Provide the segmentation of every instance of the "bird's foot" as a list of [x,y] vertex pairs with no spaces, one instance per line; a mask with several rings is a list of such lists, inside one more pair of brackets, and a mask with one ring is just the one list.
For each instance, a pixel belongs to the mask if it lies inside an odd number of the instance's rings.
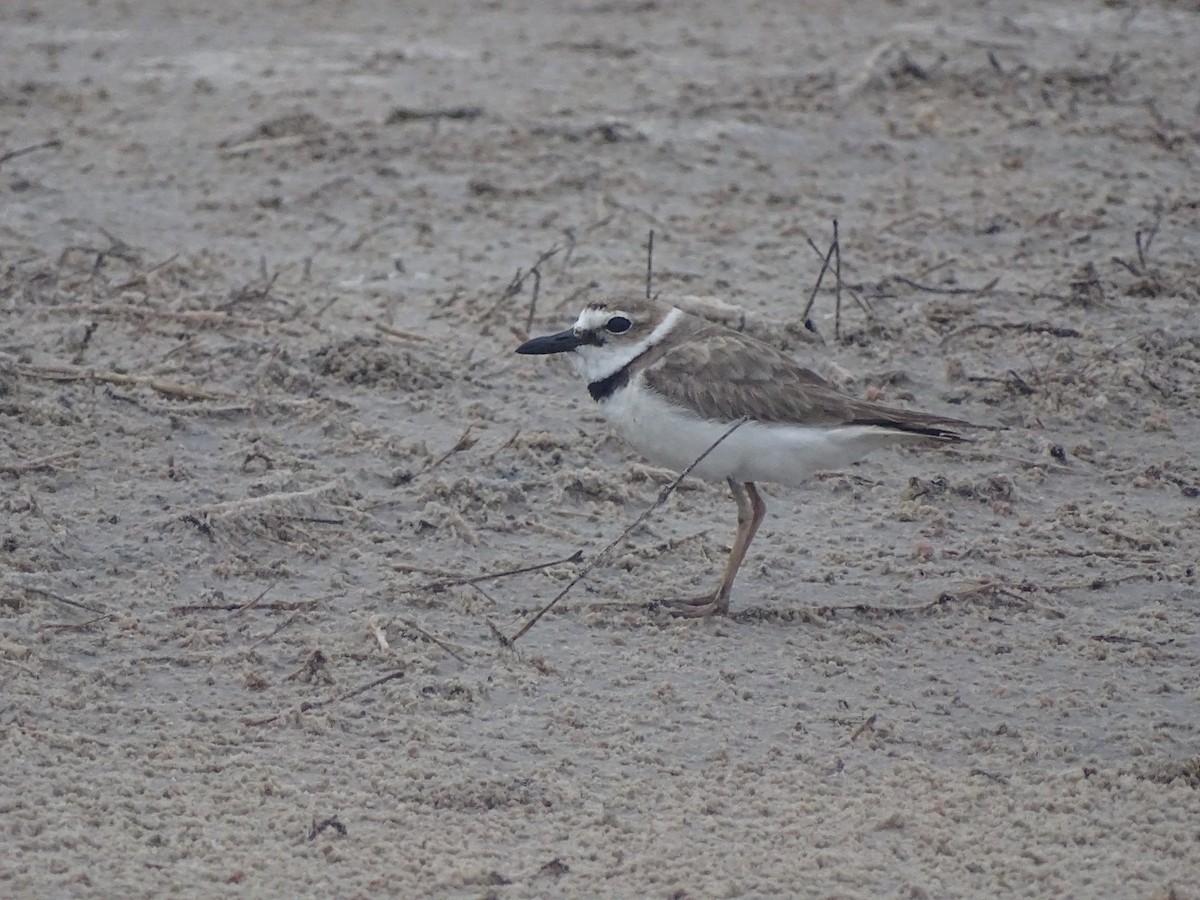
[[664,607],[668,609],[673,616],[684,618],[705,618],[717,615],[727,615],[729,608],[729,597],[727,593],[719,590],[690,599],[674,599],[662,601]]

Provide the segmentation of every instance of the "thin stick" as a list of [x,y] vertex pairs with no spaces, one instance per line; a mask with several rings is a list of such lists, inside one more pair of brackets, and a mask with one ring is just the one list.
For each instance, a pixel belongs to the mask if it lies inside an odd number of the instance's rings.
[[256,606],[279,582],[274,582],[265,588],[254,598],[236,609],[236,612],[244,612]]
[[252,650],[269,640],[273,638],[296,621],[300,614],[298,610],[295,613],[269,633],[253,643],[247,649]]
[[1033,602],[1019,594],[1002,581],[993,581],[983,583],[954,592],[944,591],[934,600],[924,604],[912,606],[889,607],[862,603],[825,606],[820,608],[821,613],[847,611],[862,614],[871,614],[893,616],[915,613],[928,612],[955,602],[962,602],[974,597],[991,594],[993,599],[1008,598],[1009,605],[1016,604],[1029,607]]
[[[477,317],[477,321],[483,321],[489,318],[510,298],[520,293],[526,279],[530,274],[537,273],[536,278],[540,279],[540,266],[550,259],[560,251],[559,245],[555,244],[549,249],[542,253],[530,268],[528,272],[523,272],[518,268],[515,274],[496,301]],[[531,327],[534,310],[531,306],[527,327]]]
[[[349,699],[388,682],[405,676],[405,670],[395,670],[366,684],[333,698],[321,701],[308,701],[301,703],[297,710],[301,713],[318,709]],[[268,724],[277,720],[284,716],[287,712],[282,712],[263,719],[245,721],[244,724],[250,726],[259,726]]]
[[646,286],[646,299],[652,298],[652,271],[654,240],[654,230],[652,227],[649,232],[647,251]]
[[315,840],[326,828],[331,828],[335,830],[339,836],[345,837],[348,833],[345,825],[335,815],[326,818],[319,822],[314,818],[307,838],[311,841]]
[[1065,338],[1082,338],[1082,333],[1073,328],[1054,325],[1049,323],[1017,322],[989,323],[984,322],[965,326],[948,334],[940,341],[939,346],[944,347],[954,339],[976,330],[987,329],[999,331],[1006,330],[1015,330],[1024,334],[1040,333]]
[[541,276],[540,270],[535,266],[530,272],[534,277],[534,286],[531,293],[531,297],[528,310],[525,332],[527,334],[531,333],[536,311],[537,303],[540,294]]
[[143,319],[157,319],[180,322],[197,326],[231,326],[257,328],[267,331],[273,328],[292,334],[302,334],[294,330],[286,331],[284,323],[267,320],[236,317],[226,312],[214,310],[169,310],[128,305],[78,304],[55,307],[47,311],[59,315],[89,315]]
[[498,629],[496,625],[489,619],[485,617],[485,622],[489,629],[492,635],[502,647],[512,647],[512,641]]
[[852,743],[862,734],[867,731],[872,731],[877,720],[879,714],[872,714],[859,725],[851,734],[848,741]]
[[376,322],[374,325],[375,329],[388,336],[404,340],[416,342],[425,342],[429,341],[429,337],[412,332],[396,328],[387,324]]
[[253,608],[259,611],[268,612],[285,612],[310,611],[318,607],[322,601],[318,600],[296,601],[282,601],[259,603],[257,598],[246,604],[229,603],[223,604],[189,604],[172,607],[171,612],[175,615],[188,615],[200,613],[238,613]]
[[1144,580],[1155,580],[1156,576],[1151,573],[1140,572],[1110,577],[1100,576],[1088,581],[1041,586],[1041,590],[1049,594],[1053,594],[1078,590],[1099,590],[1133,581]]
[[[823,263],[817,279],[801,317],[801,323],[809,321],[809,315],[814,304],[824,276],[829,267],[832,258],[836,248],[836,243],[830,245],[829,249],[823,256]],[[822,255],[819,250],[813,245],[818,255]]]
[[399,621],[407,627],[439,647],[457,660],[464,663],[467,661],[447,643],[427,631],[421,627],[413,620],[405,618],[400,618]]
[[668,486],[662,491],[656,501],[617,537],[612,541],[579,572],[576,577],[553,598],[548,604],[543,607],[511,638],[507,640],[506,646],[511,646],[533,627],[538,621],[556,605],[603,560],[607,557],[610,552],[653,513],[665,503],[683,480],[712,452],[735,431],[748,420],[740,419],[732,425],[698,457]]
[[446,452],[440,457],[421,470],[418,474],[423,475],[443,464],[447,460],[456,453],[463,451],[468,450],[477,443],[477,439],[471,438],[471,432],[474,425],[468,425],[456,443]]
[[[308,489],[291,492],[279,492],[208,504],[194,508],[191,512],[178,517],[186,521],[188,516],[196,517],[204,515],[211,516],[221,516],[234,513],[243,513],[269,506],[276,503],[283,504],[319,498],[340,486],[337,480]],[[162,520],[167,521],[174,519],[175,515],[169,515]],[[290,518],[300,518],[294,515]]]
[[508,570],[463,578],[458,578],[436,581],[405,590],[412,592],[441,591],[450,587],[479,584],[485,582],[515,575],[524,574],[568,563],[580,562],[582,558],[582,550],[578,550],[569,557]]
[[131,288],[139,284],[144,283],[147,277],[157,271],[165,267],[178,258],[180,254],[178,252],[167,258],[167,259],[136,275],[131,279],[114,287],[112,291],[117,292]]
[[1139,228],[1135,233],[1135,242],[1137,246],[1139,263],[1144,273],[1146,269],[1146,256],[1150,251],[1152,243],[1159,230],[1163,216],[1163,203],[1161,198],[1155,202],[1155,220],[1145,234],[1145,238],[1143,242],[1143,233]]
[[101,616],[110,615],[105,609],[64,597],[50,590],[30,585],[15,584],[11,587],[30,593],[41,595],[60,603],[85,610]]
[[17,475],[38,471],[56,468],[57,463],[70,459],[79,459],[80,450],[73,450],[41,457],[31,460],[15,463],[0,463],[0,474]]
[[0,155],[0,165],[12,159],[34,152],[45,149],[56,149],[62,146],[62,141],[55,139],[37,144],[5,152]]
[[842,287],[839,230],[838,221],[835,217],[832,221],[833,227],[833,247],[835,258],[835,340],[840,340],[841,304],[841,295]]
[[954,264],[958,261],[954,256],[941,262],[928,266],[917,273],[914,278],[919,279],[923,279],[935,272],[941,269]]
[[436,119],[472,120],[484,115],[484,108],[480,106],[460,106],[452,107],[423,109],[403,107],[396,107],[387,116],[384,124],[388,126],[395,125],[410,121]]
[[921,291],[937,294],[952,295],[978,295],[986,292],[995,285],[996,280],[980,288],[943,288],[922,284],[900,275],[894,275],[891,279]]
[[114,618],[114,614],[100,615],[81,623],[51,623],[46,627],[62,631],[81,631],[86,628],[101,621]]
[[39,678],[37,672],[28,666],[14,660],[4,657],[0,657],[0,661],[23,671],[36,679]]
[[220,400],[239,399],[234,394],[204,389],[150,376],[111,372],[101,372],[70,366],[60,365],[46,366],[18,365],[15,370],[19,376],[60,381],[95,381],[126,386],[146,386],[165,396],[183,400]]

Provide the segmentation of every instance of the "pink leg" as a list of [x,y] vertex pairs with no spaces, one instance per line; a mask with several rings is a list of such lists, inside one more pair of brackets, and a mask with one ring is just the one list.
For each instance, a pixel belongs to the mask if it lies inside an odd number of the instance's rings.
[[750,482],[740,483],[731,478],[728,483],[738,508],[738,531],[720,585],[713,592],[688,600],[672,601],[668,603],[675,615],[692,618],[696,618],[728,613],[730,596],[734,581],[750,545],[765,515],[766,507],[754,484]]

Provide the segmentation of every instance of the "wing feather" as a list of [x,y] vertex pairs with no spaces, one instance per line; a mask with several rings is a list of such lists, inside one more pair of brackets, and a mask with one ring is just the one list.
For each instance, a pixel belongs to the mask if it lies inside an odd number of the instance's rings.
[[808,425],[822,427],[869,425],[951,441],[964,439],[953,429],[969,425],[965,421],[879,405],[844,396],[812,370],[802,367],[775,348],[752,337],[722,327],[706,325],[693,329],[681,340],[647,361],[642,373],[646,385],[674,404],[686,407],[702,418],[719,421],[734,421],[744,416],[763,423]]

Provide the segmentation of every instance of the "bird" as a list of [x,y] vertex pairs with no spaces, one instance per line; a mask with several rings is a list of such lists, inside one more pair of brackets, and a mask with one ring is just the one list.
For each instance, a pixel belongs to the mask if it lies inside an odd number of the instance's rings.
[[663,601],[675,615],[694,618],[728,614],[734,581],[767,510],[756,483],[798,485],[818,471],[838,470],[880,448],[902,445],[953,445],[971,440],[961,430],[974,427],[964,420],[882,405],[844,395],[819,375],[764,341],[651,298],[631,297],[588,304],[568,330],[524,341],[515,351],[524,355],[564,354],[587,386],[588,394],[620,436],[648,462],[682,472],[694,465],[692,473],[703,480],[727,483],[737,507],[737,533],[719,585],[699,597]]

